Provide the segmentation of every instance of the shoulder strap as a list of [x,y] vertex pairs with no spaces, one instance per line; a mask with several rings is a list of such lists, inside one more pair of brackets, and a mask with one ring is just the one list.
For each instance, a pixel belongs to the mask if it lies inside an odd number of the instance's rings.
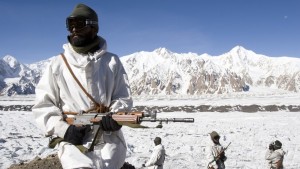
[[61,53],[61,55],[66,65],[74,79],[80,87],[85,94],[89,97],[89,99],[93,101],[95,105],[96,106],[85,111],[88,113],[93,111],[94,112],[102,113],[109,112],[110,110],[110,108],[102,104],[100,104],[86,91],[75,75],[72,70],[63,53]]
[[75,75],[72,70],[63,53],[61,53],[61,55],[66,65],[74,79],[80,87],[85,94],[90,98],[88,99],[91,99],[97,107],[101,105],[97,102],[96,101],[84,88]]

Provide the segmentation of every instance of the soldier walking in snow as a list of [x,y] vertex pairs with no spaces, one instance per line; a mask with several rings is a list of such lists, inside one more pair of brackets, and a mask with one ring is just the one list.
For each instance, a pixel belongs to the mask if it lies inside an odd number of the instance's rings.
[[163,169],[163,165],[165,158],[165,151],[164,147],[161,143],[161,139],[160,137],[156,137],[154,140],[155,147],[153,152],[150,158],[146,163],[141,166],[146,167],[148,167],[150,169]]
[[[126,146],[121,127],[112,117],[112,113],[122,111],[127,112],[131,110],[132,104],[132,100],[126,72],[118,56],[107,51],[107,44],[104,38],[97,35],[98,31],[98,17],[95,11],[89,7],[83,4],[78,4],[66,20],[66,25],[69,32],[68,41],[70,42],[63,45],[64,52],[53,59],[46,69],[36,89],[36,102],[33,108],[33,113],[38,125],[40,126],[47,136],[61,138],[57,145],[58,149],[58,156],[64,169],[84,168],[111,169],[119,169],[123,166],[126,155]],[[110,114],[104,115],[99,125],[101,132],[89,125],[74,125],[71,123],[67,123],[66,112],[84,113],[91,112],[101,113],[110,112]],[[79,148],[80,145],[92,151],[82,153]],[[96,133],[101,133],[98,138],[94,138]],[[93,149],[89,149],[92,145]]]
[[266,153],[265,158],[267,160],[268,164],[268,168],[271,169],[283,169],[283,161],[285,153],[282,148],[282,143],[279,141],[277,140],[269,144],[269,148]]
[[210,134],[210,138],[212,142],[209,143],[211,143],[207,148],[207,160],[208,164],[207,168],[210,169],[225,169],[225,165],[224,162],[225,162],[227,158],[225,155],[225,151],[224,147],[220,144],[219,139],[220,141],[220,136],[216,131],[212,131]]

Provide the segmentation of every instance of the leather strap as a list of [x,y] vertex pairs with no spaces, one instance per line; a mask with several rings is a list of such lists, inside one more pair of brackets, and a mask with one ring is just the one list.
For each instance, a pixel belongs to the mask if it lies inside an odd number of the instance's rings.
[[63,53],[61,53],[61,55],[66,65],[69,70],[69,71],[73,77],[76,82],[82,90],[88,97],[88,98],[94,102],[95,106],[95,107],[90,109],[86,111],[87,113],[93,111],[101,113],[107,112],[109,111],[109,107],[102,105],[104,104],[99,104],[85,89],[75,75],[70,66]]

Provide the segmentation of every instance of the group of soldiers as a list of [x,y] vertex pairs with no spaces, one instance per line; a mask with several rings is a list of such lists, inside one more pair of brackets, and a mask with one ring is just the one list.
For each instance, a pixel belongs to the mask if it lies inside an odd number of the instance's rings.
[[[209,161],[207,168],[210,169],[225,169],[225,165],[224,162],[225,162],[227,158],[225,155],[225,151],[229,145],[225,148],[220,144],[220,136],[216,131],[212,131],[210,134],[211,140],[212,140],[212,144],[209,148],[208,154],[207,155]],[[282,149],[282,143],[277,140],[271,143],[270,142],[269,148],[266,153],[265,158],[267,160],[269,169],[282,169],[283,167],[283,160],[285,153]]]
[[[230,144],[226,147],[222,146],[220,142],[220,135],[215,131],[213,131],[209,134],[211,139],[211,143],[208,147],[207,152],[207,169],[225,169],[225,162],[227,158],[225,154],[225,150],[227,149]],[[267,160],[269,169],[283,169],[283,160],[285,153],[282,148],[282,143],[278,140],[275,141],[269,144],[269,148],[266,153],[265,158]],[[154,150],[150,158],[147,163],[142,165],[144,167],[150,167],[153,169],[162,169],[165,158],[165,150],[161,143],[161,138],[157,136],[154,140],[155,146]]]

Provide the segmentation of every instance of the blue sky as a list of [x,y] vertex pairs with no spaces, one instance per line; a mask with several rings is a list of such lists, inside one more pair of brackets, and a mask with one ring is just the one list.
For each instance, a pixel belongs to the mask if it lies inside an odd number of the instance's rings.
[[77,4],[82,2],[91,7],[98,13],[99,21],[99,35],[105,38],[108,43],[108,50],[121,56],[140,51],[152,51],[160,47],[164,47],[176,53],[194,52],[200,54],[207,53],[211,55],[220,55],[239,45],[260,54],[275,57],[281,56],[300,57],[300,0],[294,0],[100,0],[88,0],[84,1],[72,0],[32,0],[28,1],[20,0],[2,0],[0,4],[0,19],[1,25],[0,30],[0,59],[8,54],[13,56],[22,63],[32,63],[52,57],[62,52],[62,45],[67,42],[68,33],[65,27],[65,19]]

